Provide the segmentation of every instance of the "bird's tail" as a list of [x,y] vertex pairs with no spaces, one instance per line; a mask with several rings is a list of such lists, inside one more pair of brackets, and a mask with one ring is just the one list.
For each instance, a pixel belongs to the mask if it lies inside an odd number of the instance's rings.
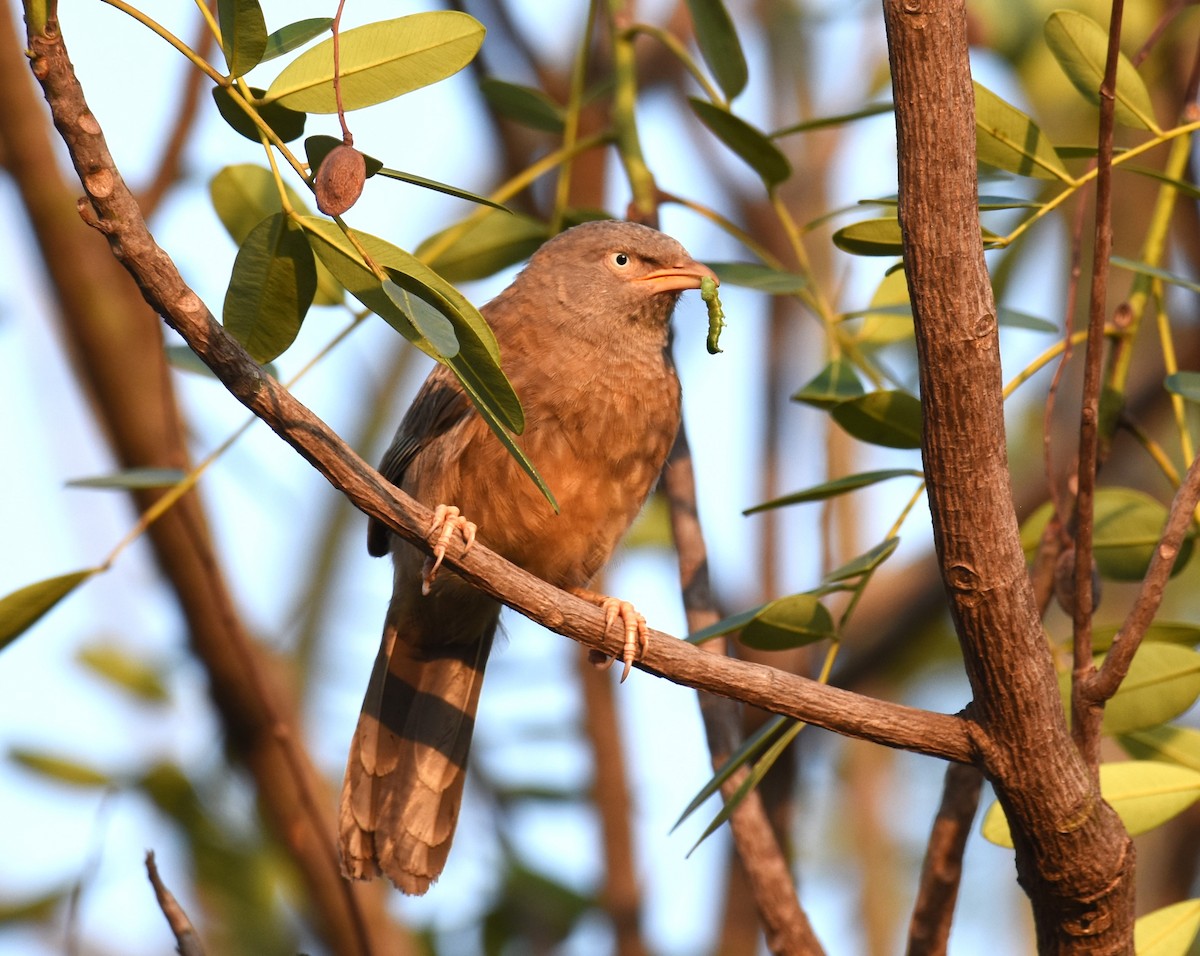
[[[419,895],[427,891],[445,865],[459,814],[468,754],[485,666],[497,625],[499,606],[479,593],[456,588],[460,602],[438,601],[438,597],[392,600],[381,644],[350,749],[340,806],[340,844],[343,873],[352,879],[369,879],[384,873],[404,893]],[[450,629],[436,627],[438,604],[456,604]]]

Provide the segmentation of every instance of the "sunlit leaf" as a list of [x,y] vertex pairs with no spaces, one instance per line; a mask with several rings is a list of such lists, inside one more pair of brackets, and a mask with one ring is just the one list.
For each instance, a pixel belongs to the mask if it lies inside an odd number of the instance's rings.
[[217,6],[222,48],[232,78],[240,77],[259,63],[264,55],[267,43],[267,31],[262,11],[257,0],[219,0]]
[[[528,216],[489,209],[485,214],[476,218],[464,227],[461,223],[435,234],[418,246],[415,253],[450,282],[462,282],[486,277],[526,259],[551,236],[545,223]],[[427,258],[427,249],[441,246],[446,234],[457,234],[456,238],[432,259]]]
[[317,280],[313,254],[305,232],[289,217],[281,212],[267,218],[252,230],[237,254],[223,308],[223,324],[257,362],[269,362],[284,352],[293,342],[315,293]]
[[171,468],[147,468],[127,469],[111,474],[75,479],[66,482],[67,487],[126,490],[169,487],[178,483],[187,475],[183,470]]
[[[437,82],[458,72],[474,58],[484,38],[484,27],[471,16],[455,11],[432,11],[364,25],[339,35],[339,56],[342,102],[346,110],[362,109]],[[308,113],[332,113],[338,111],[333,82],[333,42],[332,37],[296,58],[279,75],[266,92],[266,100]]]
[[564,109],[540,89],[508,82],[494,77],[486,77],[479,81],[479,88],[486,101],[497,114],[532,128],[553,133],[561,133],[565,126]]
[[[283,210],[278,185],[270,170],[253,164],[239,164],[224,167],[210,180],[210,194],[216,214],[237,245],[241,246],[252,230],[266,218]],[[317,262],[317,290],[313,299],[315,305],[338,305],[344,300],[344,290],[322,263]],[[300,194],[285,183],[283,188],[290,204],[297,213],[308,214],[310,210]]]
[[0,901],[0,927],[11,930],[24,923],[45,925],[59,921],[64,904],[73,897],[78,885],[74,885],[28,897],[13,898],[7,892],[4,899]]
[[923,472],[912,469],[890,469],[855,474],[820,484],[804,490],[780,497],[744,510],[742,514],[747,515],[793,504],[824,500],[842,495],[855,490],[897,477],[909,477],[924,478]]
[[914,338],[913,319],[905,272],[901,267],[887,272],[873,294],[869,307],[860,314],[862,321],[855,333],[855,343],[866,349],[877,350],[899,342],[911,342]]
[[734,24],[721,0],[687,0],[687,5],[691,14],[697,43],[703,59],[717,81],[727,100],[731,100],[744,90],[748,77],[747,66]]
[[[1103,797],[1119,815],[1130,835],[1137,835],[1153,829],[1185,810],[1200,797],[1200,772],[1161,762],[1136,760],[1102,765],[1100,769],[1100,784]],[[985,814],[981,830],[983,836],[991,842],[1011,848],[1013,844],[1008,822],[999,803],[995,801]]]
[[[1105,73],[1108,45],[1108,30],[1083,13],[1066,9],[1053,12],[1047,19],[1044,32],[1047,44],[1072,84],[1092,104],[1098,106],[1100,101],[1099,92]],[[1119,54],[1115,95],[1115,120],[1123,125],[1150,130],[1159,133],[1149,92],[1136,69],[1124,54]]]
[[774,600],[765,605],[741,630],[739,641],[746,646],[765,651],[785,650],[836,637],[836,628],[829,612],[815,595],[803,593]]
[[844,401],[863,395],[864,389],[852,364],[841,358],[837,358],[827,363],[820,373],[791,396],[792,400],[823,409],[830,409]]
[[699,98],[689,96],[688,101],[694,113],[714,135],[752,168],[770,189],[789,178],[792,171],[787,159],[766,135],[750,124],[721,107]]
[[92,789],[110,786],[114,781],[110,775],[74,759],[14,746],[7,753],[10,761],[40,776],[55,782],[78,788]]
[[800,274],[776,269],[760,263],[735,261],[733,262],[709,262],[709,266],[717,275],[723,285],[732,285],[745,287],[775,295],[793,295],[802,292],[809,284],[807,278]]
[[1116,694],[1105,706],[1102,728],[1107,735],[1124,734],[1157,726],[1178,716],[1188,710],[1200,695],[1200,654],[1191,649],[1168,643],[1143,641],[1134,656],[1127,674]]
[[[250,105],[269,128],[285,143],[299,138],[303,133],[307,117],[306,113],[297,111],[276,103],[263,103],[259,101],[265,91],[251,86],[250,93],[256,98]],[[219,113],[229,126],[244,137],[256,143],[260,142],[259,128],[239,104],[240,94],[236,96],[224,87],[217,86],[212,88],[212,94]]]
[[323,33],[328,32],[333,22],[333,18],[321,17],[306,19],[289,24],[270,34],[267,38],[265,50],[260,62],[265,62],[298,48]]
[[97,643],[84,646],[77,653],[77,660],[94,673],[113,685],[143,701],[151,703],[163,703],[170,698],[160,672],[120,646],[109,643]]
[[921,443],[922,415],[920,401],[907,392],[896,390],[879,390],[841,403],[830,410],[831,418],[849,434],[867,443],[901,449],[919,448]]
[[[1200,626],[1185,622],[1156,621],[1146,629],[1143,640],[1177,644],[1181,646],[1194,647],[1200,644]],[[1098,625],[1093,630],[1093,650],[1103,651],[1108,649],[1120,628],[1115,625]]]
[[1187,371],[1173,373],[1165,378],[1164,383],[1166,390],[1181,397],[1187,401],[1200,403],[1200,373]]
[[1134,923],[1134,943],[1137,956],[1189,956],[1200,931],[1200,899],[1191,899],[1164,907],[1139,917]]
[[31,584],[0,598],[0,650],[5,647],[31,627],[78,586],[102,569],[90,568],[47,579]]
[[1056,149],[1034,121],[1021,111],[976,82],[975,85],[977,158],[981,163],[1022,176],[1070,182],[1072,178],[1063,166]]
[[421,336],[432,345],[437,354],[444,359],[452,359],[460,352],[460,346],[453,325],[443,314],[420,298],[412,294],[389,278],[382,283],[383,293],[402,310]]
[[[1094,555],[1099,572],[1104,578],[1121,581],[1138,581],[1144,576],[1157,545],[1167,518],[1167,507],[1145,493],[1130,488],[1102,488],[1095,494]],[[1182,543],[1172,574],[1180,572],[1191,557],[1193,545],[1190,534]]]

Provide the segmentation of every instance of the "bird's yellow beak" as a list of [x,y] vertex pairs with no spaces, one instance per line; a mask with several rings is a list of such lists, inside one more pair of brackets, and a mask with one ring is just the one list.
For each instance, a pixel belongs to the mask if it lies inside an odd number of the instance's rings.
[[719,280],[713,271],[706,266],[693,260],[689,260],[666,269],[660,269],[639,277],[635,281],[646,284],[652,293],[675,292],[700,288],[702,279],[710,278],[719,285]]

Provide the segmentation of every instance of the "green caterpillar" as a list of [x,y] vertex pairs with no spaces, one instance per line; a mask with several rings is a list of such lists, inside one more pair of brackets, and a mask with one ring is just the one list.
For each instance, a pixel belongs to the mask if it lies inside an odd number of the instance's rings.
[[709,325],[706,346],[709,354],[717,354],[724,351],[717,346],[721,330],[725,325],[723,310],[718,295],[716,282],[712,278],[704,277],[701,281],[700,289],[701,297],[707,305]]

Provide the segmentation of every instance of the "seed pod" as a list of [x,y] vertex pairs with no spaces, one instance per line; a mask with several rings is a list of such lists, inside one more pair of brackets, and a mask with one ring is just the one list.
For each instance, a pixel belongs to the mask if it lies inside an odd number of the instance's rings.
[[332,149],[321,163],[315,179],[315,191],[317,206],[320,211],[330,216],[341,215],[350,209],[361,195],[366,177],[365,160],[362,154],[352,147],[343,144]]
[[[1075,547],[1067,547],[1059,556],[1056,562],[1054,577],[1054,593],[1057,601],[1064,612],[1073,616],[1076,596],[1074,575],[1075,555]],[[1101,583],[1097,564],[1093,559],[1091,568],[1092,588],[1092,612],[1098,606],[1101,594]]]

